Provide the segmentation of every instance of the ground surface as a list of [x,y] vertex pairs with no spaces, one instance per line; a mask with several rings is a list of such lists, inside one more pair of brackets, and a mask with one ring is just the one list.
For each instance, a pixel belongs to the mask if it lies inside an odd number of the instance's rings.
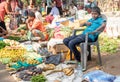
[[104,71],[105,72],[115,75],[120,75],[120,51],[114,54],[102,54],[102,64],[103,64],[100,68],[98,65],[97,59],[97,55],[93,56],[92,57],[92,61],[89,61],[88,64],[88,70],[85,72],[91,71],[96,69],[100,69]]
[[[88,66],[87,71],[84,72],[88,72],[99,68],[105,72],[109,73],[113,75],[120,75],[120,52],[117,53],[109,55],[111,54],[103,54],[102,52],[102,58],[103,66],[99,67],[97,61],[97,55],[92,55],[92,61],[90,61],[88,62]],[[15,81],[13,77],[9,75],[11,74],[7,73],[9,72],[5,70],[5,66],[0,63],[0,82],[18,82],[16,81]]]
[[5,69],[5,65],[2,65],[0,62],[0,82],[16,82],[12,76],[10,76],[9,72]]

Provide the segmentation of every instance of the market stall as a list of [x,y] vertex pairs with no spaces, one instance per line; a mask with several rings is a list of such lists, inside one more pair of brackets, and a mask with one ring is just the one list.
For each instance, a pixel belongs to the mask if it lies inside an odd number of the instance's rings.
[[[77,64],[76,62],[67,62],[70,53],[68,48],[63,44],[63,39],[69,36],[71,36],[72,32],[73,29],[80,28],[84,28],[79,26],[82,23],[86,22],[87,20],[91,15],[81,11],[77,13],[82,16],[77,18],[79,19],[77,19],[73,17],[59,18],[54,20],[51,24],[45,23],[44,24],[47,29],[47,31],[49,35],[49,40],[45,42],[40,42],[33,40],[29,40],[27,35],[27,31],[24,26],[24,25],[16,31],[9,34],[9,36],[7,36],[8,39],[1,38],[0,44],[0,62],[6,64],[7,70],[11,70],[11,75],[15,77],[17,81],[22,81],[43,82],[41,81],[45,82],[45,81],[49,82],[53,82],[57,80],[57,81],[62,82],[69,82],[67,81],[75,82],[81,81],[83,77],[82,76],[83,73],[81,69],[78,69],[76,68]],[[115,17],[113,21],[113,17],[107,19],[108,21],[106,29],[106,33],[110,33],[109,29],[111,29],[110,26],[115,26],[116,28],[114,29],[118,29],[119,26],[113,25],[113,24],[117,24],[116,21],[120,21],[116,18]],[[113,75],[113,79],[110,80],[115,80],[115,78]],[[104,73],[100,71],[101,74],[105,74]],[[82,72],[79,74],[78,75],[79,72],[78,71]],[[120,30],[115,30],[118,31]]]

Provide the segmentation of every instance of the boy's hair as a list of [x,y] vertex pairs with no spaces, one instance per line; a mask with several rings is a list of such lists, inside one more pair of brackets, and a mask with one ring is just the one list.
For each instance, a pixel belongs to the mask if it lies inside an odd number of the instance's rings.
[[74,6],[74,4],[70,4],[70,6]]
[[93,7],[91,10],[91,12],[96,12],[100,15],[101,15],[101,11],[99,7]]
[[28,15],[30,17],[35,17],[35,13],[33,12],[29,12]]

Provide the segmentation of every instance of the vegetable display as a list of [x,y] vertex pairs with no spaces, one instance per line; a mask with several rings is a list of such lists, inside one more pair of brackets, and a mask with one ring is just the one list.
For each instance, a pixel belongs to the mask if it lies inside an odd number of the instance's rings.
[[4,48],[6,46],[10,44],[6,44],[4,41],[0,41],[0,49]]
[[101,52],[106,53],[111,53],[109,54],[116,53],[117,52],[117,48],[120,46],[118,45],[120,40],[118,39],[114,39],[110,38],[107,36],[103,34],[101,34],[100,36],[100,40],[99,43],[100,41],[100,46]]
[[19,49],[10,47],[6,47],[0,50],[0,58],[10,58],[11,62],[17,62],[19,60],[24,61],[25,60],[23,56],[26,50],[23,48],[17,48]]
[[21,40],[20,37],[16,36],[8,36],[8,39],[17,41]]
[[44,75],[40,74],[42,75],[32,76],[31,81],[32,82],[45,82],[47,80]]

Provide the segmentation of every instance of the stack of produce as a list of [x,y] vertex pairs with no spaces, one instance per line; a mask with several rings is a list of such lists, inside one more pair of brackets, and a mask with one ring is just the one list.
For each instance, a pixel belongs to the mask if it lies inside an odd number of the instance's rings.
[[23,48],[21,47],[17,48],[8,46],[0,50],[0,58],[9,58],[11,62],[15,62],[19,60],[24,61],[25,59],[23,56],[26,50]]
[[61,27],[59,28],[55,28],[54,33],[54,38],[57,38],[62,39],[67,37],[71,35],[72,31],[72,28],[70,27]]
[[44,75],[41,74],[41,75],[32,76],[31,81],[34,82],[46,82],[47,79],[46,79]]
[[[23,57],[26,51],[26,49],[22,47],[19,43],[20,42],[17,42],[13,40],[6,39],[2,41],[1,44],[0,55],[0,59],[3,63],[6,61],[3,62],[3,58],[5,60],[6,58],[9,59],[9,62],[5,62],[7,63],[11,62],[15,62],[19,60],[23,61],[26,59]],[[9,45],[9,46],[6,45],[10,44]]]

